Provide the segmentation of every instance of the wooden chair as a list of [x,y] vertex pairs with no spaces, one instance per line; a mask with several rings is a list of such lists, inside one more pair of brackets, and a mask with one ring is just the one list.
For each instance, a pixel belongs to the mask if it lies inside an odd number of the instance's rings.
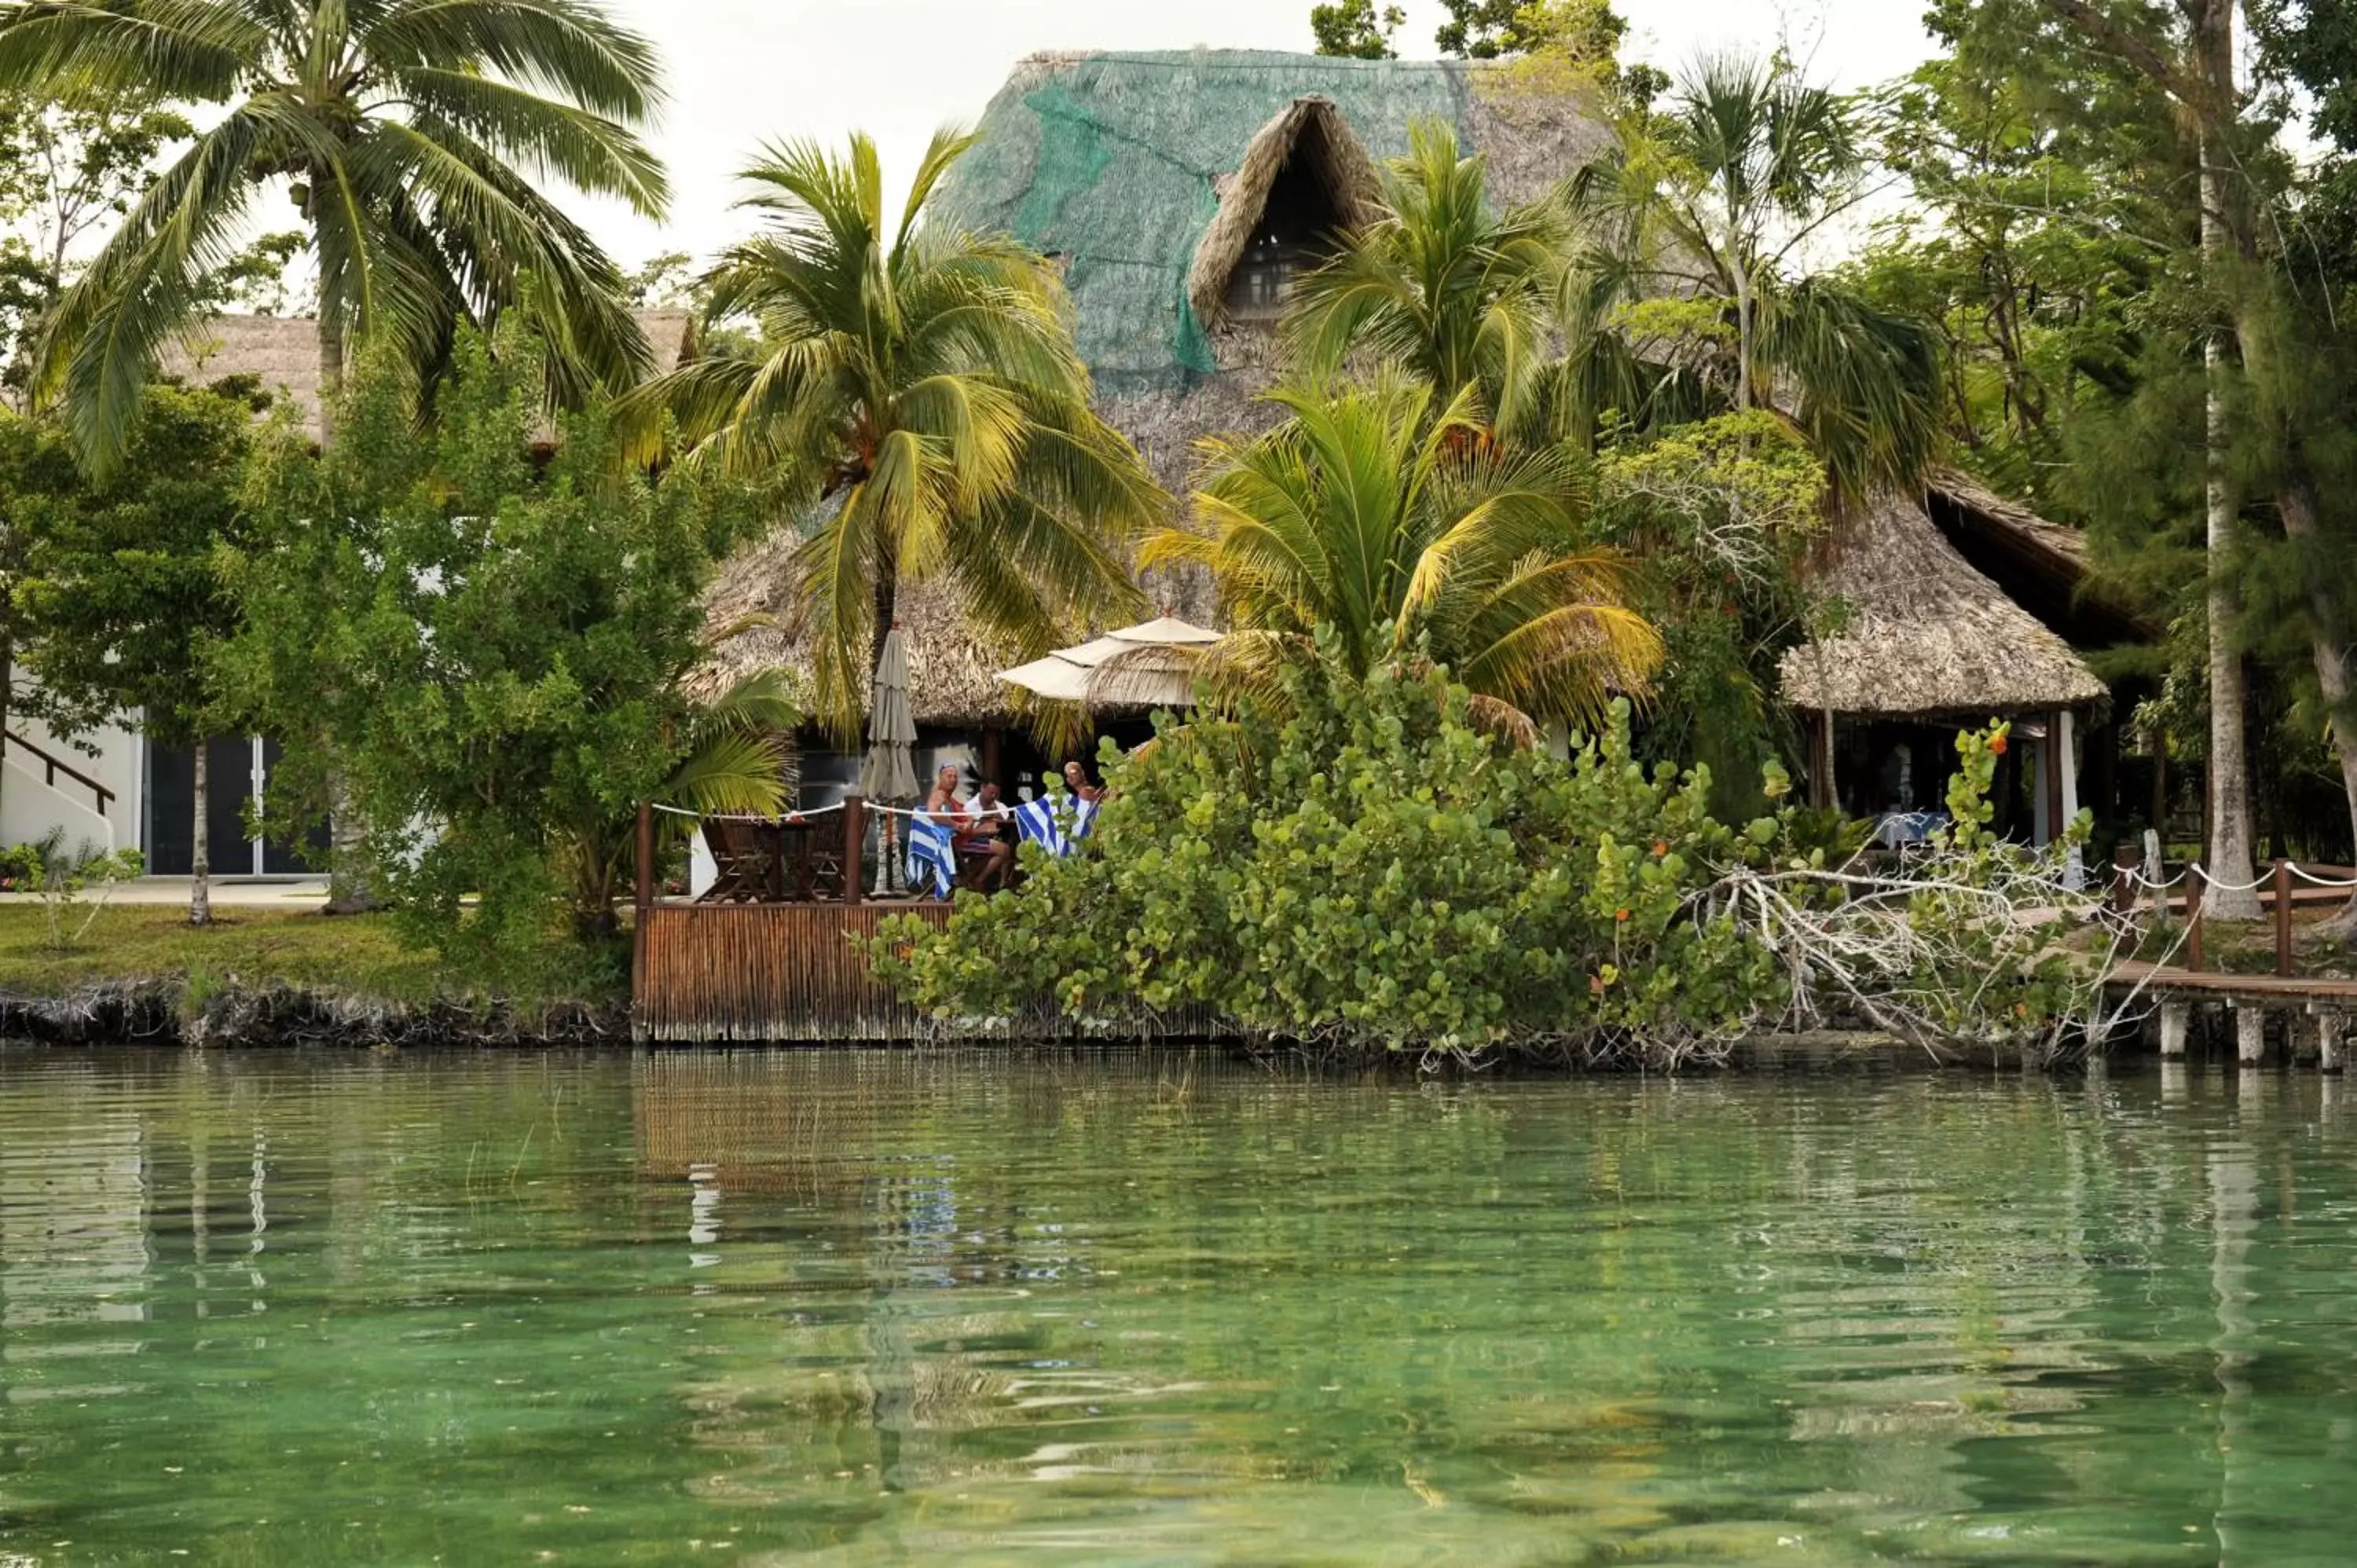
[[763,844],[755,824],[742,820],[707,820],[700,825],[715,861],[717,874],[713,886],[697,900],[702,903],[752,903],[780,901],[782,893],[777,882],[778,860],[774,850]]
[[774,833],[781,899],[792,902],[840,902],[844,895],[843,847],[839,819],[831,816],[815,821],[784,822],[769,831]]

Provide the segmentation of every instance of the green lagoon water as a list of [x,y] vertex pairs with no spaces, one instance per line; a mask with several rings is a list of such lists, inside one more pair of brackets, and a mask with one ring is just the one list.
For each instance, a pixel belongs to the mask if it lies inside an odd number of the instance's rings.
[[2304,1073],[2116,1069],[2087,1080],[1843,1068],[1684,1079],[1449,1082],[1321,1078],[1174,1056],[947,1057],[917,1053],[419,1057],[0,1051],[0,1568],[109,1563],[2347,1563],[2357,1555],[2357,1090]]

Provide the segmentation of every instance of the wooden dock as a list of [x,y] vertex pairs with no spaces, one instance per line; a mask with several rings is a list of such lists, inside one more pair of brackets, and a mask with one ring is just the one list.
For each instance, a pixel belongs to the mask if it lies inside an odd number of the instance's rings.
[[2232,973],[2126,961],[2117,966],[2111,983],[2115,999],[2136,995],[2157,1006],[2160,1053],[2164,1058],[2185,1057],[2195,1009],[2221,1005],[2233,1015],[2238,1060],[2252,1066],[2266,1059],[2268,1018],[2277,1017],[2288,1055],[2295,1060],[2314,1060],[2329,1072],[2344,1068],[2348,1035],[2357,1021],[2357,980],[2273,974]]
[[633,1036],[643,1043],[897,1043],[928,1037],[929,1021],[871,976],[864,945],[886,917],[909,913],[938,926],[947,919],[949,907],[941,903],[655,904],[642,910],[634,968]]

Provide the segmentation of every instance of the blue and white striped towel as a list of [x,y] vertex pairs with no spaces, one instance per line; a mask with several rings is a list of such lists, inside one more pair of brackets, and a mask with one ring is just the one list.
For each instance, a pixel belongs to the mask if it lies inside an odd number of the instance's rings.
[[1015,814],[1018,832],[1023,841],[1039,843],[1054,855],[1063,857],[1075,854],[1080,841],[1089,835],[1097,811],[1097,803],[1060,795],[1038,797],[1017,808]]
[[954,885],[956,870],[952,836],[950,827],[920,815],[910,818],[908,826],[907,872],[912,886],[921,887],[930,882],[938,898],[949,900]]

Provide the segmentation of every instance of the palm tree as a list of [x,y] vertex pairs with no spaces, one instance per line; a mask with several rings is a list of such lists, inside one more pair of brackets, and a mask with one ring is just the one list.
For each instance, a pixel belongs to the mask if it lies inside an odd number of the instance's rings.
[[662,165],[633,134],[661,101],[659,59],[651,42],[613,21],[598,0],[6,0],[0,4],[0,90],[35,98],[141,91],[160,99],[222,105],[223,112],[152,185],[59,304],[36,350],[34,392],[64,400],[66,420],[85,464],[102,474],[120,459],[132,412],[162,344],[197,312],[207,274],[230,254],[264,190],[286,188],[308,232],[317,274],[322,417],[358,338],[386,337],[417,367],[436,363],[461,319],[486,320],[532,285],[553,342],[558,392],[636,381],[651,356],[620,298],[621,276],[584,230],[538,191],[532,177],[555,177],[586,192],[619,197],[643,215],[661,216],[667,195]]
[[1314,378],[1333,374],[1355,352],[1371,351],[1450,397],[1467,386],[1477,387],[1499,426],[1513,430],[1524,421],[1550,354],[1553,323],[1577,240],[1566,205],[1552,200],[1495,212],[1489,200],[1484,158],[1461,155],[1453,128],[1436,119],[1411,124],[1409,154],[1391,163],[1383,175],[1384,216],[1349,237],[1330,261],[1297,281],[1285,329],[1303,371]]
[[[1680,417],[1702,404],[1787,409],[1845,496],[1913,479],[1931,458],[1938,437],[1938,363],[1935,338],[1922,325],[1876,311],[1836,277],[1800,274],[1794,266],[1807,242],[1857,202],[1862,158],[1855,113],[1846,100],[1800,81],[1786,66],[1724,57],[1706,61],[1680,83],[1665,113],[1625,126],[1619,149],[1576,176],[1569,195],[1587,244],[1568,297],[1574,365],[1613,364],[1623,392],[1632,369],[1649,364],[1654,387],[1673,387]],[[1642,399],[1614,403],[1626,413],[1643,411]]]
[[1125,542],[1162,515],[1167,502],[1131,446],[1091,410],[1091,381],[1071,343],[1069,302],[1054,266],[1006,236],[963,233],[924,221],[928,201],[973,138],[944,130],[933,138],[895,223],[888,222],[875,145],[857,134],[842,158],[807,142],[771,147],[746,174],[766,231],[729,250],[709,275],[711,317],[750,317],[762,335],[758,357],[693,363],[651,383],[630,400],[644,435],[667,409],[687,459],[772,484],[781,511],[807,529],[798,559],[815,643],[816,695],[827,721],[846,738],[859,734],[864,690],[905,588],[936,575],[951,586],[977,633],[1034,658],[1059,644],[1076,619],[1143,608],[1122,553]]
[[1581,477],[1560,445],[1515,455],[1488,436],[1485,411],[1469,389],[1440,405],[1428,385],[1391,376],[1361,389],[1282,391],[1272,397],[1290,417],[1259,439],[1211,443],[1210,474],[1196,498],[1198,529],[1165,529],[1146,543],[1146,564],[1205,567],[1220,585],[1235,628],[1215,652],[1209,676],[1215,689],[1268,692],[1281,666],[1314,657],[1314,636],[1325,627],[1351,674],[1422,650],[1451,670],[1500,726],[1528,738],[1545,721],[1595,722],[1613,690],[1640,691],[1661,660],[1661,641],[1652,627],[1621,602],[1622,562],[1584,542]]
[[[771,670],[748,676],[709,702],[694,707],[687,719],[681,759],[658,793],[662,804],[677,809],[658,818],[658,849],[675,851],[702,817],[734,815],[775,818],[789,803],[785,783],[785,748],[782,739],[802,722],[781,673]],[[570,888],[576,930],[588,939],[613,935],[615,900],[628,883],[636,849],[634,815],[580,822],[564,839],[560,852]]]

